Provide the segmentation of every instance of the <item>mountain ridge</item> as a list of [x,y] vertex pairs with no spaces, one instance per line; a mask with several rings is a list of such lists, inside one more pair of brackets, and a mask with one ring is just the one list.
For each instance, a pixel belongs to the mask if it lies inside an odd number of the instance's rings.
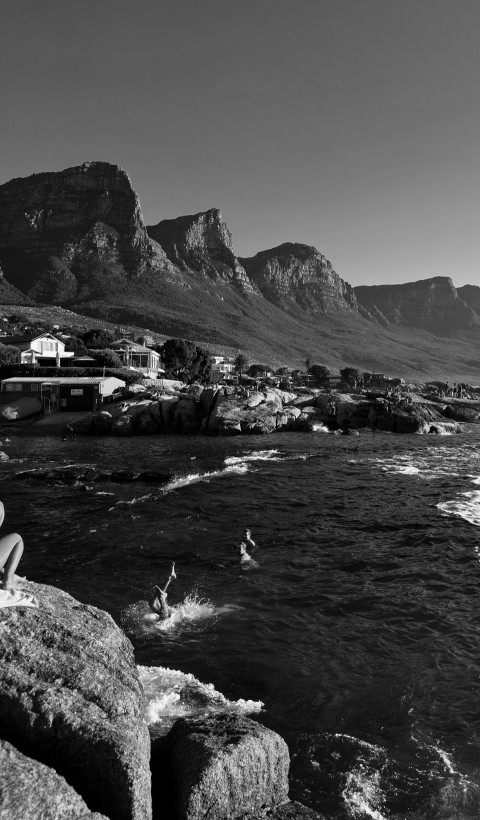
[[376,369],[394,365],[408,373],[438,374],[444,358],[444,370],[462,377],[475,371],[480,339],[480,288],[468,285],[456,291],[451,280],[443,276],[408,284],[353,287],[339,276],[328,259],[313,246],[290,241],[248,257],[237,257],[230,232],[218,208],[162,221],[150,227],[144,223],[140,202],[127,174],[117,165],[96,161],[60,171],[45,172],[9,181],[0,187],[0,302],[20,296],[31,303],[57,304],[80,313],[149,328],[161,334],[196,339],[207,344],[245,350],[253,356],[281,364],[311,358],[339,367],[346,364]]

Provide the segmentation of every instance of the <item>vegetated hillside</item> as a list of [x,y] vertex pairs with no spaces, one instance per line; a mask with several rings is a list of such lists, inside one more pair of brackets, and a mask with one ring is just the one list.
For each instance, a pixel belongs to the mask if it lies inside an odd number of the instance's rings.
[[[244,351],[252,361],[300,367],[306,359],[338,368],[347,365],[418,379],[432,377],[479,381],[479,319],[475,311],[476,291],[459,298],[449,280],[429,285],[399,286],[401,298],[390,290],[381,300],[376,289],[353,288],[336,274],[328,260],[313,247],[290,242],[240,261],[234,254],[230,232],[217,209],[165,221],[146,229],[138,199],[124,170],[108,163],[87,163],[58,173],[39,174],[0,185],[0,261],[4,275],[4,305],[17,295],[41,304],[50,303],[112,325],[146,328],[162,336],[190,339],[216,352]],[[453,312],[454,320],[449,339],[444,331]],[[426,321],[421,318],[427,304]]]

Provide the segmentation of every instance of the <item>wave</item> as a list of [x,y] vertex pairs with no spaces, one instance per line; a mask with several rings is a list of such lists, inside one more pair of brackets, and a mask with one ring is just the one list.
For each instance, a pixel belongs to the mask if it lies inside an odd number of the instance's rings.
[[[429,778],[435,785],[434,794],[430,797],[428,816],[439,818],[455,818],[455,820],[467,820],[479,817],[480,799],[480,785],[463,773],[459,771],[450,753],[446,752],[441,746],[435,743],[427,743],[412,734],[412,740],[420,747],[435,756],[429,768],[428,774]],[[423,820],[426,812],[422,811],[417,820]],[[476,780],[478,780],[478,772],[475,772]]]
[[195,473],[177,477],[166,484],[162,491],[163,495],[185,486],[204,481],[208,481],[231,474],[245,474],[249,469],[247,464],[242,463],[230,465],[223,469],[202,473]]
[[232,465],[244,463],[250,461],[266,460],[275,461],[282,460],[283,457],[279,450],[275,449],[271,449],[269,450],[262,450],[250,452],[242,456],[233,456],[225,458],[224,464],[228,465]]
[[456,499],[449,501],[442,502],[436,505],[442,512],[451,515],[455,515],[462,518],[475,526],[480,526],[480,491],[473,491],[463,493]]
[[[116,504],[109,508],[109,512],[114,510],[120,506],[126,506],[133,505],[137,503],[145,501],[152,498],[152,494],[151,493],[140,496],[136,496],[129,500],[120,500],[116,502]],[[113,495],[113,493],[110,494]]]
[[230,701],[211,684],[204,684],[193,675],[159,666],[155,667],[138,666],[138,670],[144,689],[146,700],[146,715],[151,735],[157,737],[166,734],[177,719],[181,717],[206,717],[213,714],[230,713],[245,714],[259,713],[264,705],[262,701],[246,700],[242,698],[236,701]]

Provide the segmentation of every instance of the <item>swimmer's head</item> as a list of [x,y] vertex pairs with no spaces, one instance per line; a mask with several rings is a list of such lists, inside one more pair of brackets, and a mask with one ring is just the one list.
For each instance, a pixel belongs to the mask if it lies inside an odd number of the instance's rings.
[[245,538],[249,538],[251,535],[251,530],[247,528],[247,529],[244,530],[244,536]]
[[246,544],[243,542],[241,542],[238,546],[239,552],[241,556],[246,555],[247,555],[247,551]]

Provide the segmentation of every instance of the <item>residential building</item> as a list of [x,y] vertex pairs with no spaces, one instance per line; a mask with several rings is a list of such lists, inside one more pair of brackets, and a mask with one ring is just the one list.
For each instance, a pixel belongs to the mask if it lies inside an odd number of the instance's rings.
[[65,342],[59,339],[51,333],[47,332],[43,334],[15,336],[6,336],[0,337],[1,344],[17,347],[19,351],[19,363],[24,364],[35,364],[41,366],[60,366],[63,359],[68,359],[74,356],[73,352],[65,351]]
[[124,381],[115,377],[12,377],[1,381],[0,400],[1,405],[9,404],[19,398],[30,397],[38,398],[41,402],[45,412],[50,412],[84,410],[86,412],[97,409],[104,403],[112,400],[113,395],[126,385]]
[[230,374],[235,370],[234,361],[236,361],[232,358],[223,356],[212,356],[212,363],[211,372],[213,373]]
[[126,338],[122,338],[112,344],[112,349],[116,351],[123,360],[126,366],[140,371],[148,378],[154,378],[161,377],[165,372],[162,366],[161,358],[158,352],[146,347]]

